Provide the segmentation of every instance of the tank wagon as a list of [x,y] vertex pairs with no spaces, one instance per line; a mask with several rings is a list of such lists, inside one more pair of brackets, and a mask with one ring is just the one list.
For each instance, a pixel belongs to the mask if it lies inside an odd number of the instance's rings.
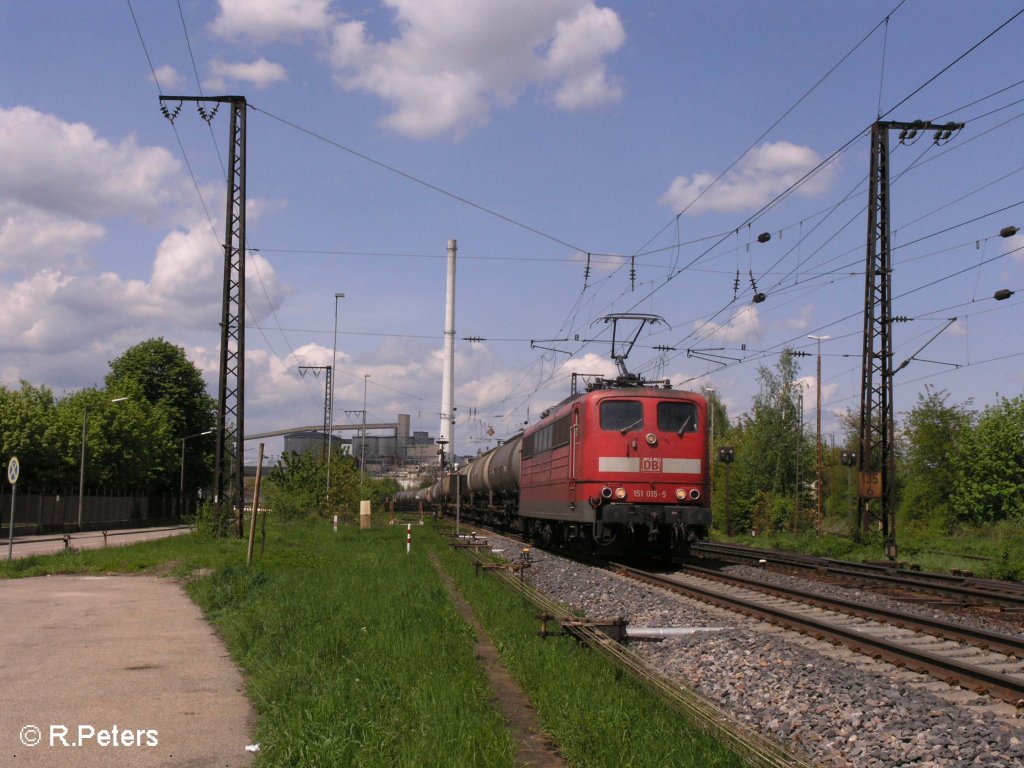
[[646,383],[627,375],[613,380],[602,379],[545,412],[539,422],[423,490],[399,494],[396,503],[421,503],[446,512],[454,509],[457,500],[462,516],[523,533],[546,543],[619,552],[680,552],[695,540],[706,538],[712,521],[708,463],[707,401],[699,393],[671,390],[668,382]]

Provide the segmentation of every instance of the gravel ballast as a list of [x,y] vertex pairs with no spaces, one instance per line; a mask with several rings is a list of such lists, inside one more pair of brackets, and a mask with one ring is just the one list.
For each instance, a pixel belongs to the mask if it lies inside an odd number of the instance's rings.
[[[631,643],[631,647],[654,669],[711,700],[740,721],[792,745],[802,747],[816,763],[828,766],[922,766],[982,766],[988,768],[1024,767],[1024,721],[1009,722],[980,707],[957,705],[925,688],[935,684],[907,682],[916,676],[887,665],[875,664],[870,671],[815,650],[806,639],[768,627],[761,622],[704,605],[657,588],[547,553],[536,552],[536,562],[526,573],[531,583],[550,598],[576,607],[595,619],[627,618],[632,626],[665,627],[714,627],[719,629],[652,642]],[[967,695],[981,705],[986,700]]]

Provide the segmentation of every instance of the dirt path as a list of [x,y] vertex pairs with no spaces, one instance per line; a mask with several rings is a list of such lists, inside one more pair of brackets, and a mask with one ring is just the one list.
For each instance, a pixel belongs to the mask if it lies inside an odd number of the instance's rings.
[[562,768],[567,764],[558,754],[556,748],[543,733],[535,710],[525,694],[500,661],[497,649],[476,617],[470,605],[463,597],[447,572],[434,559],[433,564],[450,594],[458,612],[473,628],[477,637],[475,652],[484,667],[491,685],[498,708],[503,715],[517,744],[517,758],[521,765],[533,768]]

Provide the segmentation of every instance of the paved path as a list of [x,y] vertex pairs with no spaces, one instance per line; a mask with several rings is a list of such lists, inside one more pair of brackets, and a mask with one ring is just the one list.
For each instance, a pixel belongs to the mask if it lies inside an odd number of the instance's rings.
[[[189,533],[192,529],[188,525],[166,527],[110,530],[105,538],[101,531],[83,532],[69,534],[68,546],[78,549],[90,549],[128,545],[148,540]],[[0,539],[0,558],[6,559],[10,550],[14,558],[57,553],[66,549],[62,534],[48,534],[36,536],[15,537],[13,547],[9,547],[8,538]]]
[[0,766],[75,766],[79,768],[108,767],[181,766],[209,768],[247,766],[253,756],[245,750],[252,728],[252,713],[243,691],[244,681],[218,637],[175,580],[145,576],[55,576],[0,581]]

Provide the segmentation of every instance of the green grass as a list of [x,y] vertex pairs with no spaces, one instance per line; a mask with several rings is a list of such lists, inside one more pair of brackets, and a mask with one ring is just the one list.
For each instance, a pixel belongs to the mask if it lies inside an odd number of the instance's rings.
[[71,574],[130,573],[154,569],[178,577],[184,577],[201,568],[218,568],[228,563],[245,559],[245,549],[239,549],[239,540],[202,538],[190,535],[180,535],[124,546],[115,546],[105,549],[72,550],[52,555],[37,555],[11,560],[0,560],[0,578],[15,578],[59,574]]
[[405,555],[405,526],[364,531],[345,527],[336,534],[324,522],[271,526],[266,555],[246,567],[244,541],[183,536],[114,549],[35,558],[0,564],[0,576],[154,570],[178,575],[207,574],[189,579],[187,589],[221,633],[247,679],[247,691],[258,714],[255,739],[261,745],[257,766],[514,766],[513,740],[492,704],[488,682],[473,652],[473,632],[457,613],[429,558],[432,551],[456,580],[500,650],[502,660],[536,704],[543,725],[573,766],[741,766],[740,758],[692,728],[641,685],[568,637],[538,638],[536,610],[488,575],[476,576],[470,564],[427,526],[414,529],[412,554]]
[[524,688],[539,711],[543,726],[559,745],[562,753],[575,766],[600,766],[610,768],[662,766],[740,766],[744,763],[732,752],[687,723],[632,678],[565,635],[538,640],[537,609],[493,578],[478,575],[462,555],[443,546],[438,554],[500,650],[503,663]]
[[[897,529],[898,560],[906,564],[913,564],[931,572],[949,572],[955,569],[968,570],[981,577],[1024,580],[1024,529],[1019,525],[1007,522],[992,526],[959,528],[951,534],[906,526]],[[885,548],[881,535],[869,535],[859,542],[850,538],[826,533],[820,537],[814,534],[767,533],[755,536],[714,537],[719,540],[762,548],[797,552],[852,561],[880,561],[885,559]]]

